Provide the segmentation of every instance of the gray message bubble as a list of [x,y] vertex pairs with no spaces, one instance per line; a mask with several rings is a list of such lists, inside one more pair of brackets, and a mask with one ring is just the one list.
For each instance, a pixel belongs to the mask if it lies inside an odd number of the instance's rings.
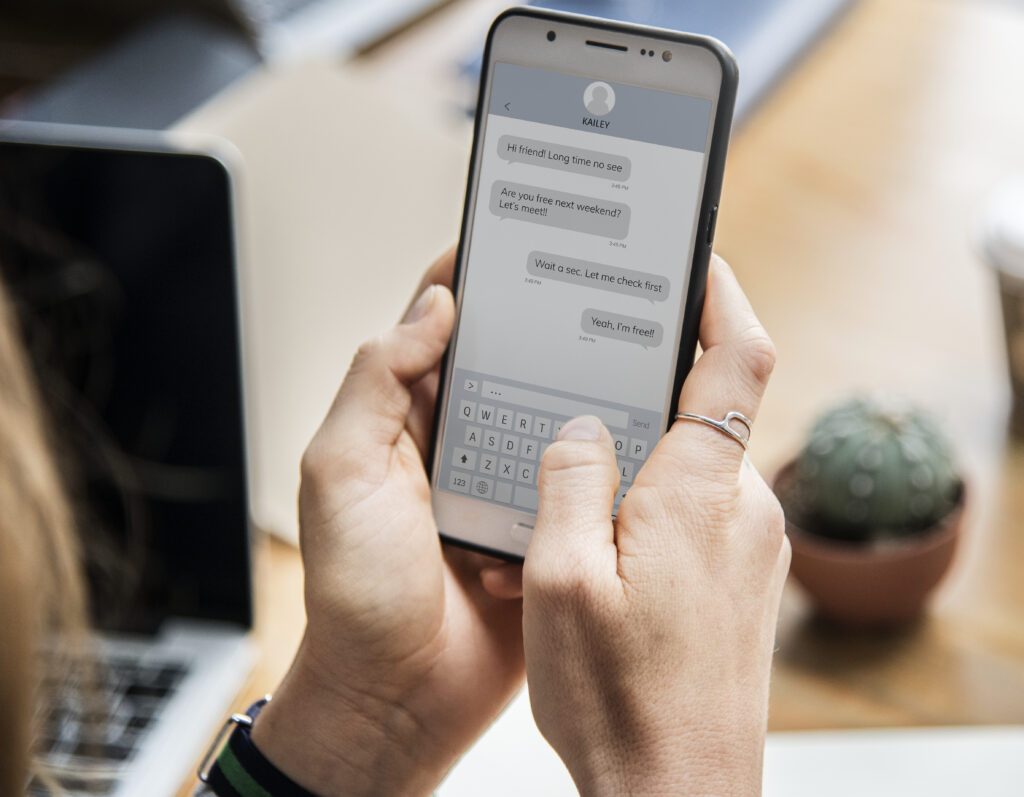
[[583,311],[581,318],[581,328],[586,332],[603,337],[626,341],[646,348],[655,348],[661,345],[663,337],[663,328],[661,324],[651,320],[618,314],[592,308],[588,308]]
[[620,240],[627,236],[630,222],[630,207],[625,204],[510,182],[496,181],[492,187],[490,202],[490,212],[503,219],[508,218]]
[[653,302],[667,300],[670,281],[665,277],[645,272],[602,264],[533,250],[527,257],[527,270],[531,275],[568,283],[591,287],[619,294],[636,296]]
[[623,181],[627,181],[631,173],[631,162],[629,158],[608,153],[503,134],[498,141],[498,155],[504,160],[514,163],[525,163],[567,172]]

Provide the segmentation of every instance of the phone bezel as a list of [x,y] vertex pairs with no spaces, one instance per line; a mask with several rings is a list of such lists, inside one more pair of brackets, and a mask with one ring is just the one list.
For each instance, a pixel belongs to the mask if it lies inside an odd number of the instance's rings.
[[[644,87],[708,97],[713,103],[713,116],[703,177],[703,190],[697,211],[691,263],[669,408],[677,405],[684,380],[694,362],[714,226],[719,200],[738,81],[736,62],[726,46],[713,38],[541,9],[513,8],[500,15],[492,25],[485,44],[463,216],[453,278],[458,325],[467,248],[479,193],[478,181],[496,42],[504,23],[513,20],[538,25],[537,49],[550,54],[543,58],[530,50],[520,51],[508,62],[630,83]],[[516,524],[531,523],[534,514],[441,490],[435,481],[440,468],[439,442],[443,436],[452,379],[454,346],[450,344],[443,358],[429,456],[431,467],[430,487],[436,515],[459,514],[461,529],[445,528],[439,516],[439,533],[444,542],[513,562],[521,562],[527,545],[519,543],[522,552],[514,551],[511,530]],[[664,63],[659,53],[650,58],[635,56],[650,67],[639,80],[630,63],[631,79],[624,80],[620,70],[610,74],[601,68],[580,70],[563,47],[580,46],[580,36],[594,31],[620,38],[613,41],[630,47],[629,53],[614,52],[616,57],[628,57],[644,44],[673,45],[673,60]],[[466,538],[463,529],[480,531],[482,527],[504,529],[509,551]],[[554,42],[547,39],[548,29],[557,32]],[[672,412],[667,413],[666,431],[672,421]],[[708,72],[712,63],[717,76]]]

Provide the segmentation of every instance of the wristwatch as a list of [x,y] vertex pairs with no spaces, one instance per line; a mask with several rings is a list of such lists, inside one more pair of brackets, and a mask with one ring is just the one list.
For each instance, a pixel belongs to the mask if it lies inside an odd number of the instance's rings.
[[218,797],[317,797],[313,793],[300,786],[283,773],[258,750],[251,738],[251,732],[254,722],[265,705],[270,702],[271,696],[267,695],[250,706],[244,714],[233,714],[226,720],[201,761],[197,772],[201,785],[196,795],[212,794]]

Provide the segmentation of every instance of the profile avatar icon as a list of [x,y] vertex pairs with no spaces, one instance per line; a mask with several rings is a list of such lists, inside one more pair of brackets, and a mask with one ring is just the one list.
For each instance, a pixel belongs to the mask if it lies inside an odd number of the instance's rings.
[[584,92],[583,101],[587,110],[591,115],[600,117],[606,115],[614,108],[616,100],[615,93],[611,86],[604,82],[598,81],[590,84]]

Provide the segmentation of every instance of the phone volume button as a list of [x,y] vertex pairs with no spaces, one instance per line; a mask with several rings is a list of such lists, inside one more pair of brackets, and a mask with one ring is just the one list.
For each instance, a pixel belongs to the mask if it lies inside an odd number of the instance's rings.
[[718,211],[718,205],[713,206],[708,215],[708,219],[706,229],[706,246],[711,247],[713,243]]

